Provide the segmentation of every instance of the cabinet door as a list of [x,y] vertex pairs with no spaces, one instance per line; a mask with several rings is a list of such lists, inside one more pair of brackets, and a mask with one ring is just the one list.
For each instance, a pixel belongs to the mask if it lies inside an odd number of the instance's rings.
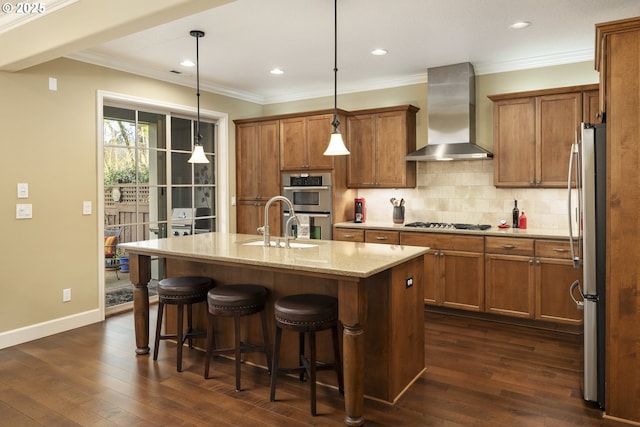
[[582,269],[574,269],[572,261],[568,260],[548,258],[538,258],[536,261],[536,270],[535,281],[536,319],[572,324],[582,324],[583,312],[578,310],[575,304],[569,295],[568,290],[570,285],[576,280],[581,280],[582,273]]
[[535,167],[536,163],[535,152],[536,137],[535,112],[535,97],[520,98],[494,102],[494,186],[499,187],[528,187],[535,179]]
[[442,277],[441,292],[442,305],[447,307],[475,311],[482,311],[484,307],[484,285],[483,281],[484,273],[484,264],[483,253],[476,253],[453,251],[440,251],[440,276]]
[[407,176],[405,170],[408,164],[415,166],[413,162],[407,162],[404,157],[408,154],[407,143],[406,111],[400,111],[378,114],[376,118],[376,143],[377,141],[375,164],[376,183],[379,187],[392,188],[401,188],[407,186]]
[[[257,228],[264,226],[264,213],[265,203],[254,201],[239,201],[236,208],[237,216],[237,233],[242,234],[258,234]],[[270,235],[273,237],[277,236],[281,236],[282,224],[282,216],[279,201],[271,205],[269,212]]]
[[583,92],[583,109],[582,120],[587,123],[601,123],[602,121],[599,115],[600,111],[600,98],[598,89],[597,90],[589,91]]
[[375,123],[374,116],[369,114],[350,116],[348,120],[348,141],[350,153],[348,161],[347,183],[348,187],[356,188],[361,187],[374,187],[376,183],[374,169],[376,152],[375,141]]
[[485,254],[486,278],[485,282],[486,298],[486,312],[528,318],[534,318],[534,277],[533,258],[526,256],[491,254]]
[[262,122],[241,124],[236,127],[236,166],[237,200],[265,200],[280,193],[280,177],[278,139],[279,130],[277,121]]
[[[306,142],[308,158],[307,162],[310,169],[317,170],[326,170],[333,169],[334,156],[326,156],[323,154],[327,147],[333,130],[331,123],[333,118],[333,114],[325,114],[327,115],[309,116],[307,119],[307,133]],[[343,128],[346,127],[346,122]]]
[[432,305],[441,305],[440,288],[441,279],[439,273],[440,270],[439,265],[440,262],[439,257],[439,251],[435,250],[431,250],[426,254],[424,256],[424,272],[423,276],[424,298],[424,303]]
[[306,128],[306,121],[305,117],[297,117],[295,118],[284,119],[280,121],[280,165],[282,170],[292,170],[307,169],[308,165],[305,141],[307,129]]
[[564,188],[567,184],[567,170],[572,144],[576,142],[577,133],[582,117],[582,93],[567,93],[563,94],[541,96],[536,98],[536,114],[537,118],[536,129],[538,136],[536,171],[536,178],[535,185],[542,185],[546,187],[557,187]]

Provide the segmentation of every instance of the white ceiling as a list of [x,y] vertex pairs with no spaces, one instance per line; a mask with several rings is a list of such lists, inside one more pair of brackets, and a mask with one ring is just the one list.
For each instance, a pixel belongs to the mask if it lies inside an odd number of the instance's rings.
[[[595,23],[640,16],[640,0],[338,0],[338,92],[342,93],[388,87],[426,81],[426,70],[431,67],[470,61],[479,74],[591,60],[594,54]],[[67,52],[67,57],[195,87],[195,68],[180,66],[180,61],[188,58],[195,61],[195,39],[188,34],[191,29],[198,29],[207,33],[200,41],[200,69],[202,89],[266,104],[333,94],[333,20],[334,4],[332,0],[236,0],[208,10],[78,51]],[[531,27],[518,31],[509,29],[509,25],[518,20],[532,21]],[[380,57],[372,56],[369,51],[378,47],[386,48],[390,54]],[[286,73],[276,77],[268,72],[275,67],[281,67]]]

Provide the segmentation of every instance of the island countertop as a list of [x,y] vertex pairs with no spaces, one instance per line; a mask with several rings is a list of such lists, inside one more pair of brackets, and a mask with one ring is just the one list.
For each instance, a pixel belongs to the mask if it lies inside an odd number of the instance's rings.
[[192,260],[215,261],[302,271],[366,278],[405,262],[427,252],[429,248],[425,247],[346,242],[323,240],[291,240],[293,244],[314,245],[310,247],[294,247],[287,249],[280,247],[265,247],[260,244],[263,240],[262,236],[230,233],[214,232],[192,235],[120,244],[124,250],[144,255],[179,257]]

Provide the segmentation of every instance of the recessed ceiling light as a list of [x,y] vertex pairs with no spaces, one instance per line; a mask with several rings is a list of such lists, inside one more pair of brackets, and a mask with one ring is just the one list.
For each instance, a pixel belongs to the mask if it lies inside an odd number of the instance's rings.
[[270,69],[270,73],[274,75],[280,75],[284,74],[284,70],[283,70],[279,68],[275,68],[271,70]]
[[522,29],[526,28],[531,25],[531,22],[527,21],[518,21],[509,26],[509,28],[514,29]]
[[182,66],[191,67],[195,66],[195,62],[194,64],[191,60],[184,60],[180,63]]
[[380,56],[385,55],[389,52],[386,49],[378,48],[373,50],[372,49],[371,54],[373,55]]

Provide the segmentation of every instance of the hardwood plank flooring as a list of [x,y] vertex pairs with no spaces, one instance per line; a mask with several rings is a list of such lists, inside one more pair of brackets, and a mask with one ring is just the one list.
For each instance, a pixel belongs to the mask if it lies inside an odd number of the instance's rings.
[[[234,391],[234,364],[226,358],[216,358],[212,363],[212,379],[203,379],[204,356],[202,351],[185,349],[182,374],[175,371],[175,345],[162,341],[158,361],[154,362],[150,356],[135,356],[132,312],[116,314],[103,322],[9,348],[0,350],[0,426],[289,426],[343,426],[343,399],[334,388],[318,387],[318,417],[309,416],[308,385],[287,377],[279,378],[276,402],[269,402],[269,377],[264,369],[243,365],[242,392]],[[365,399],[366,426],[594,426],[613,427],[627,425],[602,418],[600,412],[582,401],[580,396],[581,360],[581,336],[554,331],[546,331],[488,321],[426,312],[425,317],[425,347],[427,370],[394,406]],[[150,318],[155,320],[155,305]]]

